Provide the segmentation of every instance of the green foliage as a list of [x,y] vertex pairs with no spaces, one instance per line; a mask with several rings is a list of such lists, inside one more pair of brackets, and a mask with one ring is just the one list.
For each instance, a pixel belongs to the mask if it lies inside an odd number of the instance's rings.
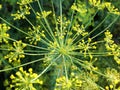
[[14,4],[19,0],[1,0],[4,2],[8,2],[12,5],[16,5]]
[[[110,27],[119,19],[120,13],[118,9],[110,2],[99,0],[77,0],[69,2],[66,0],[50,0],[52,1],[44,0],[19,0],[16,5],[17,9],[13,8],[13,9],[10,13],[9,20],[7,16],[0,16],[1,23],[0,26],[0,63],[1,67],[0,69],[0,73],[4,75],[4,78],[0,81],[3,83],[0,89],[13,90],[119,90],[120,88],[120,73],[119,75],[120,69],[120,46],[114,42],[112,33],[110,31]],[[15,4],[14,0],[9,3]],[[3,9],[1,5],[0,5],[1,12]],[[43,7],[47,5],[49,8]],[[96,17],[100,17],[97,20]]]

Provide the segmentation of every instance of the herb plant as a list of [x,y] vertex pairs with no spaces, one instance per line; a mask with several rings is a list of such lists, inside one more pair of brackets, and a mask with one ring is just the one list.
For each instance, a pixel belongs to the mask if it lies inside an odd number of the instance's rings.
[[[110,31],[112,25],[116,22],[120,15],[119,10],[110,2],[102,0],[74,0],[72,4],[68,9],[67,12],[64,11],[63,6],[65,0],[51,0],[48,8],[43,6],[44,1],[40,0],[19,0],[17,3],[17,8],[16,12],[12,12],[10,17],[12,17],[12,22],[7,21],[4,17],[0,17],[1,22],[0,25],[0,62],[1,68],[0,73],[4,73],[5,79],[3,83],[6,90],[120,90],[120,58],[120,46],[114,42],[112,33]],[[0,5],[0,9],[2,10],[2,5]],[[95,16],[96,17],[100,20],[96,20]],[[56,3],[59,4],[57,7]]]

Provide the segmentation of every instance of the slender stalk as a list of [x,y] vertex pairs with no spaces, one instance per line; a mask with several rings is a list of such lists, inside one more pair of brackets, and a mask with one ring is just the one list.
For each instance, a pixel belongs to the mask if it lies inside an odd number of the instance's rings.
[[100,56],[104,56],[102,57],[107,56],[112,56],[113,54],[108,55],[108,52],[100,53],[86,53],[84,56],[84,53],[82,54],[78,52],[72,52],[74,53],[70,53],[70,55],[79,56],[83,56],[83,58],[86,54],[86,56],[90,56],[90,54],[93,56],[98,56],[96,57]]
[[39,51],[37,50],[25,50],[24,48],[24,52],[27,52],[32,53],[30,52],[35,53],[48,53],[48,50],[42,50],[44,51],[40,50]]
[[109,26],[112,26],[116,21],[119,17],[120,16],[117,16],[105,29],[91,38],[92,39],[96,38],[98,36],[104,32],[108,29],[111,27]]
[[35,56],[48,55],[48,54],[51,55],[55,55],[56,54],[57,56],[57,53],[51,53],[47,52],[49,53],[42,53],[38,54],[32,53],[20,53],[26,55]]
[[[51,35],[51,37],[54,41],[55,37],[53,31],[50,26],[46,18],[44,16],[43,18],[46,24]],[[41,5],[40,6],[40,2],[41,1],[37,0],[38,5],[41,12],[43,11]]]
[[47,71],[55,61],[61,57],[61,55],[60,55],[52,61],[40,74],[35,78],[31,81],[35,81],[37,79]]
[[[46,38],[46,35],[43,40],[41,37],[42,40],[41,41],[48,45],[49,45],[49,42],[50,40]],[[29,19],[25,16],[24,16],[27,22],[34,28],[35,28],[35,27]],[[45,28],[46,31],[46,28],[43,23],[43,27]],[[31,37],[33,37],[32,35]],[[45,40],[44,41],[44,39],[45,39]],[[46,40],[48,41],[45,41]]]
[[[50,49],[38,46],[33,45],[26,43],[22,42],[22,43],[27,45],[28,46],[33,47],[39,49],[45,50],[49,50]],[[7,38],[10,40],[15,42],[19,40],[16,40],[12,38]]]
[[[60,39],[63,35],[63,29],[62,31],[63,26],[62,13],[62,1],[60,0]],[[63,39],[62,39],[60,44],[63,46]]]
[[29,19],[24,15],[26,21],[34,28],[35,28],[35,27]]
[[1,70],[0,71],[1,72],[9,71],[17,68],[25,66],[31,64],[38,62],[45,59],[46,58],[42,58],[29,62],[19,65],[15,67],[5,69]]
[[63,54],[62,58],[63,56],[63,61],[65,72],[66,80],[68,83],[68,76],[66,64],[66,60]]
[[78,43],[82,40],[88,36],[100,27],[109,16],[111,14],[107,14],[107,15],[96,27],[86,35],[82,38],[74,43],[74,45]]
[[1,16],[0,19],[10,26],[19,31],[28,36],[31,36],[29,34],[18,28],[10,23],[3,18]]

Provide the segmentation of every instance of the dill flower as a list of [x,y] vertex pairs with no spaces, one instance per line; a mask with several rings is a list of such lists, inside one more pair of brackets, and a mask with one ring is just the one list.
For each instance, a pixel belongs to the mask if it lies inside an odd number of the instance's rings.
[[107,68],[105,76],[106,74],[107,78],[108,82],[109,81],[114,85],[116,85],[119,81],[120,83],[120,75],[117,70],[113,69]]
[[67,90],[72,89],[80,89],[80,88],[82,84],[82,80],[80,80],[78,76],[77,76],[73,73],[71,73],[71,77],[68,79],[64,76],[62,76],[56,79],[56,86],[55,90],[58,90],[69,89]]
[[4,23],[5,24],[0,24],[0,43],[4,42],[7,43],[8,43],[9,34],[6,32],[11,28],[8,26]]
[[26,5],[18,7],[21,9],[19,10],[14,14],[11,14],[11,16],[14,16],[14,20],[21,19],[25,19],[26,18],[25,15],[29,15],[30,14],[30,10],[31,8],[29,6]]
[[25,57],[23,48],[27,47],[26,46],[26,44],[23,44],[21,40],[19,41],[13,42],[13,47],[9,47],[10,53],[5,56],[4,58],[9,60],[10,63],[13,61],[17,62],[15,61],[20,62],[20,59]]
[[[0,70],[0,72],[14,69],[20,67],[18,71],[16,71],[15,75],[12,73],[10,77],[11,81],[10,88],[17,90],[34,90],[45,89],[40,85],[49,86],[53,88],[46,87],[47,89],[64,90],[73,90],[71,89],[78,90],[99,90],[104,88],[99,85],[99,80],[102,75],[109,82],[113,82],[107,87],[112,89],[115,87],[114,84],[118,84],[117,77],[118,79],[118,72],[113,70],[115,76],[111,73],[110,69],[106,71],[105,75],[99,70],[100,65],[95,63],[101,63],[100,59],[104,56],[106,57],[113,56],[115,61],[120,64],[119,55],[120,57],[120,49],[118,45],[113,42],[112,38],[112,34],[106,28],[109,28],[118,18],[118,16],[104,29],[99,32],[95,32],[108,18],[109,14],[115,14],[119,15],[117,9],[113,6],[107,2],[101,2],[101,0],[89,0],[88,2],[77,0],[73,4],[70,9],[70,13],[63,14],[62,0],[58,0],[59,2],[59,9],[58,13],[54,12],[56,11],[54,5],[53,0],[51,0],[52,4],[52,10],[43,10],[43,6],[41,4],[41,0],[19,0],[18,4],[20,9],[16,11],[17,12],[10,15],[14,17],[13,19],[16,23],[18,19],[19,20],[23,19],[27,22],[28,26],[19,27],[13,25],[0,17],[4,21],[13,28],[25,35],[21,36],[25,39],[23,43],[19,38],[15,41],[14,37],[9,37],[9,34],[7,34],[7,30],[11,29],[4,24],[0,24],[0,32],[2,32],[0,36],[0,43],[5,42],[7,43],[7,37],[13,44],[7,49],[1,48],[2,52],[6,50],[4,59],[10,60],[6,63],[10,63],[13,67],[9,69]],[[91,30],[91,26],[93,26],[95,17],[98,12],[105,9],[108,9],[108,14],[95,28]],[[29,65],[29,64],[38,70],[39,74],[33,73],[33,69],[29,68],[26,72],[21,66]],[[94,38],[98,37],[105,31],[105,38],[100,40],[100,41]],[[103,45],[101,44],[105,44],[105,51],[99,51],[99,45]],[[43,81],[39,79],[43,74],[45,82],[43,85]],[[33,22],[29,17],[33,16],[35,20]],[[93,36],[91,35],[94,31],[96,35]],[[53,77],[49,79],[49,75],[53,75]],[[37,9],[33,5],[38,5]],[[22,62],[22,59],[25,60],[26,63]],[[20,64],[12,65],[16,62]],[[110,78],[109,79],[108,74],[111,74]],[[32,64],[36,62],[40,62],[36,64]],[[31,57],[26,57],[27,54]],[[113,78],[114,81],[110,80]]]
[[33,80],[34,78],[38,76],[35,72],[34,74],[32,68],[30,68],[29,67],[28,72],[23,70],[23,67],[21,67],[20,66],[19,71],[17,71],[15,75],[11,74],[10,78],[12,81],[11,85],[10,83],[10,88],[15,88],[15,90],[17,90],[21,89],[22,90],[23,89],[28,90],[32,89],[30,90],[37,90],[35,86],[34,87],[35,84],[40,85],[44,84],[43,83],[43,81],[39,79]]
[[114,43],[114,41],[112,39],[112,34],[107,30],[105,33],[105,38],[104,39],[106,43],[105,44],[106,49],[108,50],[108,54],[114,56],[114,60],[119,64],[120,64],[120,57],[119,59],[120,53],[120,49],[118,45]]
[[37,42],[41,41],[41,37],[45,38],[43,37],[45,37],[44,30],[41,31],[41,30],[40,26],[35,26],[37,27],[29,28],[29,30],[28,34],[31,35],[25,38],[28,39],[30,43],[31,44],[32,44],[36,45],[37,43]]

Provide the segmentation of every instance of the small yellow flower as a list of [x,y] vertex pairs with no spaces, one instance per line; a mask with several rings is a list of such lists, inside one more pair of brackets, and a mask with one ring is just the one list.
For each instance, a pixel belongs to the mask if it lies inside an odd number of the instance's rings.
[[0,3],[0,9],[2,9],[2,5]]
[[111,90],[113,87],[113,85],[110,85]]
[[33,71],[32,67],[31,69],[30,67],[28,71],[30,72],[28,73],[30,73],[34,72]]
[[20,67],[19,69],[22,73],[23,71],[23,67]]
[[12,79],[15,79],[15,76],[13,74],[9,77]]
[[53,12],[51,11],[42,11],[41,13],[37,12],[36,15],[37,13],[36,17],[37,19],[44,18],[45,18]]
[[53,12],[50,11],[44,11],[41,13],[43,18],[45,18]]
[[109,90],[109,87],[107,86],[104,88],[107,90]]

